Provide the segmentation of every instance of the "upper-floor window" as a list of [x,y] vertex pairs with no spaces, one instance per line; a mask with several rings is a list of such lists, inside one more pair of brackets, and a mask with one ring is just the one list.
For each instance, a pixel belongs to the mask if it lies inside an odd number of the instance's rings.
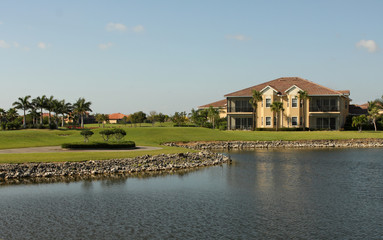
[[266,98],[266,107],[270,107],[271,105],[271,98]]
[[311,98],[310,99],[310,112],[324,112],[335,111],[339,111],[339,104],[340,99],[337,97],[313,97]]
[[298,107],[297,106],[298,99],[297,98],[293,98],[292,101],[292,107],[294,108]]
[[248,100],[235,100],[234,102],[234,106],[232,106],[229,110],[229,112],[252,112],[253,110],[252,106],[249,102]]

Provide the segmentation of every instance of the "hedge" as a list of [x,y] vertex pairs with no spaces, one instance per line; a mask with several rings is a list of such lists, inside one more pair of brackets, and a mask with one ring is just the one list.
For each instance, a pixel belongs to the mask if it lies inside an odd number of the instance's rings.
[[131,149],[136,147],[135,142],[131,141],[122,141],[120,142],[97,142],[69,143],[65,143],[61,145],[62,148],[75,149]]

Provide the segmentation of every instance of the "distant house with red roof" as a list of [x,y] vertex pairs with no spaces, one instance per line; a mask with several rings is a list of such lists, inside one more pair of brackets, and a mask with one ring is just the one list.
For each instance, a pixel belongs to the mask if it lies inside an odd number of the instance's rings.
[[[262,95],[262,101],[259,100],[256,115],[256,128],[273,128],[277,127],[292,128],[304,127],[312,129],[339,129],[343,128],[349,111],[350,94],[350,90],[334,90],[315,83],[308,80],[297,77],[283,77],[230,93],[225,95],[227,102],[228,129],[251,129],[253,122],[252,107],[249,102],[252,97],[253,90],[259,91]],[[271,110],[271,106],[273,102],[283,102],[284,112],[276,113]],[[302,105],[298,96],[300,91],[306,91],[309,97]]]
[[121,113],[115,113],[107,115],[109,116],[109,123],[120,123],[122,121],[124,117],[128,117],[129,116]]
[[214,102],[204,105],[198,107],[198,109],[207,109],[211,107],[212,107],[219,110],[219,114],[220,118],[225,118],[227,115],[227,99],[225,99],[218,101]]

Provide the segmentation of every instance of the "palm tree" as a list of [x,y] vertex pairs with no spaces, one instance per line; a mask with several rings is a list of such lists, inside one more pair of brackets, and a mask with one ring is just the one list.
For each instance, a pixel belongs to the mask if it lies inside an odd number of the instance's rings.
[[10,108],[6,113],[6,120],[9,122],[11,122],[17,119],[19,115],[18,114],[15,108]]
[[43,110],[46,106],[46,99],[47,99],[45,95],[41,96],[43,97],[38,97],[32,100],[33,104],[38,108],[40,109],[40,123],[42,126],[43,122]]
[[298,97],[300,101],[300,103],[302,107],[301,109],[303,109],[302,112],[302,117],[303,115],[302,119],[303,131],[305,130],[306,126],[305,127],[306,113],[306,108],[305,104],[307,99],[309,99],[309,97],[307,91],[302,91],[301,89],[298,93]]
[[219,111],[211,106],[210,106],[208,110],[208,116],[209,120],[212,124],[212,128],[215,129],[215,123],[217,118],[219,118]]
[[91,103],[92,102],[85,102],[87,101],[83,98],[79,98],[73,105],[74,109],[74,112],[80,115],[81,122],[81,126],[83,129],[84,125],[84,115],[85,115],[87,111],[92,111],[90,107]]
[[29,101],[30,95],[24,97],[23,98],[21,97],[18,98],[18,101],[14,102],[13,105],[17,109],[22,109],[24,114],[23,117],[23,128],[26,128],[26,111],[30,108],[31,104]]
[[62,100],[59,102],[60,106],[59,112],[62,116],[61,121],[61,127],[64,127],[64,122],[65,114],[67,114],[71,113],[72,109],[72,105],[70,103],[66,103],[65,100]]
[[276,115],[276,131],[278,131],[279,115],[281,111],[284,111],[283,104],[282,102],[273,102],[271,105],[271,111],[275,113]]
[[55,100],[53,96],[52,95],[48,98],[46,98],[46,103],[45,107],[49,114],[48,115],[48,123],[50,126],[51,122],[51,113],[54,109],[55,105],[54,104]]
[[59,119],[58,115],[62,112],[61,111],[62,106],[61,101],[57,100],[58,99],[53,99],[52,103],[51,104],[51,108],[52,112],[54,112],[55,113],[54,120],[56,126],[58,126],[58,117]]
[[253,110],[253,123],[252,130],[255,131],[256,127],[256,115],[258,103],[260,101],[262,101],[262,96],[261,92],[257,91],[258,90],[253,90],[252,99],[251,97],[250,101],[249,101],[252,106]]
[[37,123],[37,118],[40,117],[40,113],[37,112],[37,108],[33,105],[35,104],[31,104],[31,107],[29,112],[32,118],[32,123],[34,127]]

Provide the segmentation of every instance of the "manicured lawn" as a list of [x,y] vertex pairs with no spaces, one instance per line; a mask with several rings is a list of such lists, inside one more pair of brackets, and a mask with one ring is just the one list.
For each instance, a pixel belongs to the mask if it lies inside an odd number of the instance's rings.
[[[119,125],[127,131],[127,135],[124,140],[128,140],[135,141],[137,146],[143,145],[150,146],[159,146],[162,142],[182,141],[186,142],[191,141],[208,141],[231,140],[247,140],[251,141],[262,140],[299,140],[322,139],[345,139],[368,138],[383,138],[383,132],[364,131],[360,133],[356,131],[330,131],[278,132],[258,131],[254,132],[248,131],[222,131],[203,128],[192,127],[188,128],[168,127],[126,127]],[[78,142],[83,140],[79,130],[20,130],[16,131],[0,131],[0,149],[31,147],[44,146],[56,146],[66,142]],[[163,153],[170,153],[190,151],[186,149],[165,147],[161,146],[165,149],[145,152],[130,152],[116,153],[112,152],[76,153],[50,153],[16,154],[0,154],[0,163],[11,162],[21,162],[62,161],[81,161],[93,159],[104,159],[128,157],[132,157],[147,154],[153,155]],[[92,130],[96,133],[89,140],[102,141],[101,136],[97,133],[103,129],[101,128]]]

